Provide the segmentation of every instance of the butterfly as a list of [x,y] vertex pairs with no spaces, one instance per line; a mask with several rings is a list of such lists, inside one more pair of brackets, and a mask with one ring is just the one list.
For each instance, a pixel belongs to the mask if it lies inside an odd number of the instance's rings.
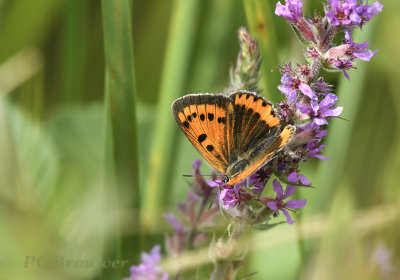
[[232,93],[228,96],[221,94],[190,94],[177,99],[173,102],[172,107],[173,116],[181,129],[192,144],[210,165],[217,170],[225,174],[223,182],[229,185],[234,185],[244,180],[259,168],[265,164],[291,140],[296,128],[290,124],[282,128],[281,121],[274,111],[272,104],[253,92],[241,91]]

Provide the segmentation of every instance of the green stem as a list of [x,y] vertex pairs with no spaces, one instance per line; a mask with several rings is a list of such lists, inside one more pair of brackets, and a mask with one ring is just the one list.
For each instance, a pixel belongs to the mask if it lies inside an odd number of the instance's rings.
[[178,130],[171,113],[171,105],[174,100],[184,94],[184,87],[186,82],[193,42],[195,39],[195,29],[199,11],[200,0],[176,0],[173,6],[173,14],[171,19],[171,23],[162,77],[160,92],[160,100],[158,104],[156,124],[154,131],[154,140],[147,177],[146,192],[143,205],[142,214],[142,230],[147,231],[156,231],[160,223],[159,209],[165,204],[171,190],[170,183],[176,157],[173,151],[176,146],[176,138]]
[[238,244],[241,237],[248,228],[248,224],[235,224],[232,233],[229,238],[227,242],[217,242],[217,252],[223,252],[217,255],[217,260],[214,266],[214,270],[211,276],[210,280],[230,279],[234,279],[236,274],[237,270],[240,266],[236,265],[232,266],[233,262],[238,261],[234,258],[237,257],[236,249],[239,247]]
[[261,69],[263,85],[262,88],[267,92],[263,92],[263,95],[269,100],[275,102],[280,101],[280,94],[278,93],[277,86],[280,80],[280,71],[273,71],[279,63],[277,52],[277,41],[273,18],[274,15],[270,5],[274,5],[273,1],[253,0],[243,0],[247,21],[252,37],[258,39],[261,49],[263,64]]
[[[134,232],[139,226],[139,218],[137,214],[140,200],[139,191],[137,137],[135,76],[133,58],[132,27],[132,4],[131,0],[102,0],[102,7],[106,70],[105,75],[105,116],[105,186],[106,195],[111,195],[107,199],[110,210],[116,213],[116,225],[114,235],[115,247],[110,254],[121,259],[133,259],[134,254],[139,245],[136,236],[121,236],[121,223],[119,213],[121,209],[133,212],[133,218],[130,222],[128,232]],[[121,273],[118,269],[113,278],[122,278]],[[110,276],[102,275],[109,280]]]

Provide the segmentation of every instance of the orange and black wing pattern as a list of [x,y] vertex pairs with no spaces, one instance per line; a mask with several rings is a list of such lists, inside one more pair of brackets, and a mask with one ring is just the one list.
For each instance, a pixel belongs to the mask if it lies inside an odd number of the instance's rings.
[[172,105],[172,111],[176,121],[184,133],[193,145],[213,168],[221,172],[225,172],[230,160],[232,142],[231,137],[233,129],[232,127],[233,107],[229,97],[221,94],[189,94],[174,101]]
[[[281,130],[280,119],[277,117],[271,104],[256,94],[249,92],[239,92],[231,94],[230,98],[233,102],[234,110],[233,138],[235,150],[232,155],[237,155],[238,160],[246,159],[246,167],[238,174],[234,174],[226,184],[232,185],[237,184],[249,176],[265,163],[286,144],[290,141],[295,131],[295,127],[290,125],[286,126]],[[235,161],[231,161],[229,165],[234,166]]]
[[271,104],[255,93],[244,91],[232,93],[229,97],[221,94],[190,94],[175,100],[172,106],[173,115],[179,126],[193,145],[201,154],[207,162],[217,170],[226,174],[229,178],[228,185],[237,184],[249,176],[265,163],[286,144],[290,141],[296,128],[289,125],[282,129],[280,120],[276,115]]

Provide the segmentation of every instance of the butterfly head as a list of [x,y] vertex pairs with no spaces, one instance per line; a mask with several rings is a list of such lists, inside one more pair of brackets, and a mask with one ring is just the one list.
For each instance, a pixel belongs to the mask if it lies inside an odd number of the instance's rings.
[[227,175],[224,175],[223,179],[223,183],[227,183],[230,179]]

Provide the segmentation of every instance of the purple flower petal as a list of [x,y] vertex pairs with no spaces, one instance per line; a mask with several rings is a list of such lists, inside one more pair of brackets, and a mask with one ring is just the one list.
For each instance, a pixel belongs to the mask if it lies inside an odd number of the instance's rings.
[[281,200],[281,199],[283,195],[283,191],[282,187],[280,183],[276,178],[273,182],[273,189],[277,195],[277,199]]
[[277,201],[269,201],[271,202],[267,202],[267,206],[272,210],[274,211],[278,210],[278,206]]
[[307,200],[299,200],[294,199],[290,200],[285,203],[285,207],[293,209],[301,208],[305,206],[307,202]]
[[316,100],[318,99],[316,94],[313,91],[310,86],[304,83],[300,83],[299,88],[302,93],[307,96],[312,100]]
[[339,116],[342,112],[343,111],[343,107],[339,107],[335,108],[331,110],[327,110],[324,112],[324,116],[327,117],[335,117]]
[[210,180],[206,180],[207,184],[211,187],[219,187],[223,184],[222,181],[223,180],[216,180],[214,181]]
[[125,279],[128,280],[138,279],[164,280],[168,280],[168,274],[164,272],[158,265],[161,258],[160,249],[160,245],[155,245],[149,254],[143,252],[141,256],[142,263],[138,265],[131,267],[131,277]]
[[292,183],[297,183],[298,179],[298,177],[297,172],[293,171],[295,172],[291,172],[288,176],[288,181]]
[[327,120],[323,118],[314,118],[314,123],[318,125],[324,125],[328,124]]
[[320,110],[324,110],[334,105],[338,102],[338,99],[336,95],[334,94],[327,94],[323,100],[319,103],[319,108]]
[[163,215],[166,220],[170,223],[175,230],[175,231],[179,233],[183,233],[184,232],[184,228],[181,222],[177,220],[173,213],[166,213]]
[[291,217],[287,210],[285,209],[280,209],[285,216],[286,216],[287,222],[287,223],[291,225],[291,224],[295,223],[294,222]]
[[365,49],[354,53],[354,56],[362,60],[366,61],[370,61],[370,59],[379,51],[377,50],[365,50]]
[[308,180],[304,175],[299,175],[299,178],[302,184],[305,185],[311,185],[311,184]]
[[281,199],[282,199],[282,200],[287,198],[292,195],[297,188],[297,186],[295,186],[287,185],[286,190],[285,188],[285,192]]
[[311,108],[305,105],[299,104],[301,103],[296,103],[296,107],[298,108],[301,113],[306,114],[311,114],[312,112]]
[[302,1],[300,0],[287,0],[285,6],[278,2],[276,6],[275,13],[276,15],[285,17],[285,18],[290,20],[295,23],[296,23],[298,18],[302,16],[301,8],[302,6]]

